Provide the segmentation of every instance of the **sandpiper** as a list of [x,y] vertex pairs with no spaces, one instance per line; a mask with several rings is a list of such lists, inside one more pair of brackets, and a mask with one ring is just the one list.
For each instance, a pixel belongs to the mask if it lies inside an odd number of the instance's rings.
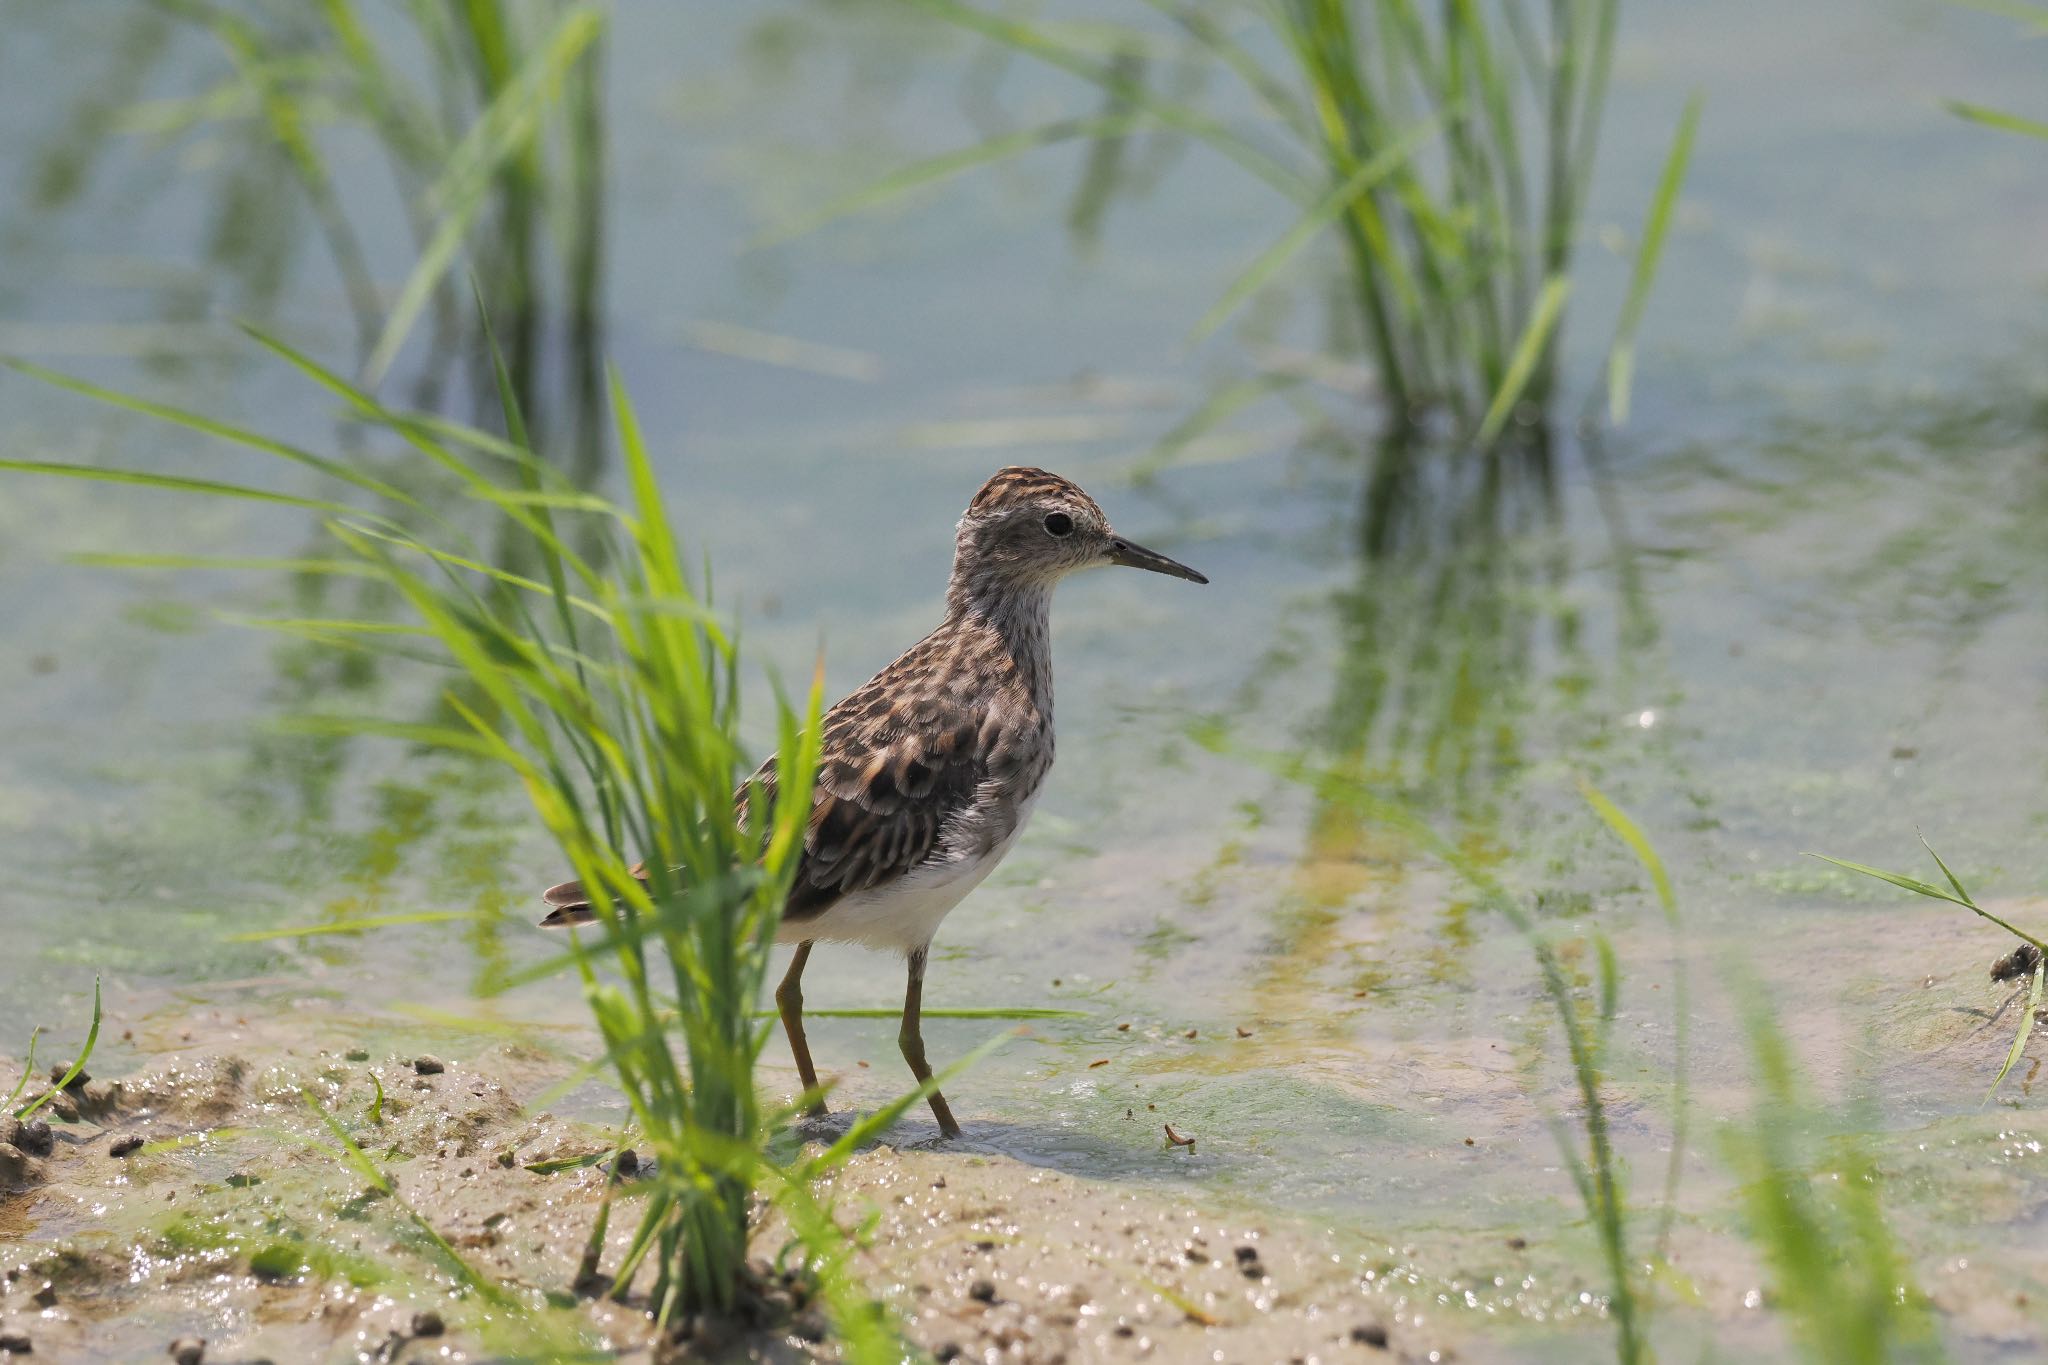
[[[1101,565],[1124,565],[1206,584],[1203,574],[1116,535],[1099,506],[1077,484],[1041,469],[1009,466],[981,486],[958,525],[944,620],[937,629],[825,713],[820,765],[805,850],[777,937],[797,948],[775,996],[803,1086],[813,1097],[820,1093],[803,1026],[800,979],[815,942],[845,942],[905,953],[908,981],[899,1039],[902,1054],[921,1085],[932,1077],[921,1035],[921,994],[929,947],[940,921],[997,866],[1024,828],[1054,758],[1053,695],[1048,615],[1052,589],[1068,573]],[[549,926],[587,922],[593,916],[580,883],[546,890]],[[928,1101],[944,1136],[961,1132],[943,1096],[934,1088]]]

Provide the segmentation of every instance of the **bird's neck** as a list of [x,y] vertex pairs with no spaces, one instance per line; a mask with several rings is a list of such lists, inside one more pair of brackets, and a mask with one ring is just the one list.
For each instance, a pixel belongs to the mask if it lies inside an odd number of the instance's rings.
[[1049,579],[1014,582],[965,579],[957,575],[948,593],[948,622],[957,628],[987,633],[1012,662],[1036,705],[1049,717],[1052,706],[1052,673],[1049,615],[1053,584]]

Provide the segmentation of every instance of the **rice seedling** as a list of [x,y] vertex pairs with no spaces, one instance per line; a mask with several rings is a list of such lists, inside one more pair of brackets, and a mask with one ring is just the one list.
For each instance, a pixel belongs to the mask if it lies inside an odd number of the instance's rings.
[[[1446,417],[1454,439],[1483,449],[1510,431],[1511,418],[1547,410],[1557,385],[1558,345],[1606,99],[1620,0],[1419,4],[1410,1],[1288,0],[1246,5],[1145,0],[1164,25],[1032,22],[956,0],[915,0],[920,6],[1000,47],[1079,77],[1112,100],[1109,114],[1062,118],[933,157],[825,205],[775,238],[878,205],[919,186],[1060,141],[1123,139],[1143,129],[1197,140],[1292,202],[1299,217],[1277,241],[1256,255],[1194,326],[1191,340],[1206,337],[1325,235],[1334,237],[1346,271],[1340,306],[1377,374],[1388,427],[1400,431]],[[1690,155],[1700,103],[1686,106],[1648,213],[1608,361],[1609,410],[1618,422],[1628,414],[1635,339]],[[1247,127],[1147,84],[1138,54],[1190,52],[1235,79],[1257,114]]]
[[1872,877],[1926,897],[1962,906],[2020,939],[2020,947],[1993,966],[1991,974],[1994,981],[2023,980],[2016,990],[2026,992],[2026,1003],[2020,1013],[2014,1039],[1985,1099],[1992,1099],[2019,1057],[2023,1054],[2042,1003],[2044,984],[2048,984],[2048,944],[1977,904],[1953,872],[1922,836],[1921,840],[1945,880],[1948,889],[1908,876],[1817,853],[1812,856],[1863,875]]
[[93,1012],[88,1032],[77,1057],[61,1075],[55,1076],[49,1089],[19,1109],[13,1108],[24,1092],[34,1074],[36,1045],[41,1032],[40,1028],[32,1030],[22,1074],[1,1108],[12,1110],[15,1120],[26,1120],[82,1076],[98,1040],[102,1017],[101,981],[96,977]]
[[[895,1359],[894,1333],[856,1290],[833,1221],[811,1193],[812,1183],[946,1077],[939,1077],[858,1123],[826,1152],[789,1164],[770,1145],[795,1111],[763,1109],[752,1076],[770,1025],[757,1007],[782,904],[802,846],[818,742],[819,678],[800,707],[778,694],[774,723],[778,762],[750,777],[742,743],[738,642],[689,571],[631,406],[615,380],[611,399],[627,497],[620,503],[582,489],[532,451],[506,367],[496,365],[507,437],[388,408],[371,393],[278,340],[257,334],[263,345],[447,476],[537,568],[530,575],[505,568],[435,506],[364,471],[209,419],[55,377],[97,398],[274,455],[318,476],[325,488],[304,494],[183,476],[6,460],[0,469],[121,483],[152,490],[255,500],[317,515],[335,560],[384,584],[411,613],[398,636],[385,619],[256,620],[291,635],[313,631],[369,649],[422,649],[452,677],[436,717],[421,721],[352,714],[297,719],[299,730],[377,736],[412,746],[467,754],[512,774],[592,897],[599,925],[561,954],[506,979],[506,987],[567,970],[578,974],[636,1135],[656,1158],[629,1246],[605,1275],[614,1298],[637,1298],[664,1329],[697,1314],[732,1313],[751,1292],[746,1260],[758,1195],[774,1200],[800,1235],[851,1359]],[[236,564],[198,554],[177,561],[190,569]]]
[[1741,1181],[1741,1203],[1747,1235],[1765,1257],[1772,1306],[1783,1316],[1804,1358],[1845,1365],[1879,1365],[1905,1360],[1937,1360],[1943,1357],[1927,1300],[1914,1284],[1884,1215],[1880,1172],[1855,1130],[1866,1125],[1852,1114],[1845,1120],[1821,1112],[1762,993],[1752,985],[1741,992],[1744,1030],[1750,1047],[1758,1096],[1747,1120],[1723,1125],[1720,1136],[1725,1159]]

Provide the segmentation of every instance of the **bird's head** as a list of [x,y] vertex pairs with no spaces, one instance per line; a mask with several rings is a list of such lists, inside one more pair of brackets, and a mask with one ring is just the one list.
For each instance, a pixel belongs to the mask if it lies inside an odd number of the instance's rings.
[[975,495],[958,526],[951,595],[959,606],[999,593],[1049,587],[1064,575],[1086,568],[1115,565],[1144,569],[1200,583],[1209,581],[1199,572],[1117,535],[1096,502],[1074,482],[1040,469],[1015,465],[996,472]]

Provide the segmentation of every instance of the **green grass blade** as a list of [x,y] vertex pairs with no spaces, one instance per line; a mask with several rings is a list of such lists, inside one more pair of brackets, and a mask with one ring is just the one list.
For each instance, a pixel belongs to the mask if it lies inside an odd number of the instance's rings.
[[439,223],[394,302],[363,371],[373,387],[387,371],[420,314],[454,262],[472,225],[484,208],[492,181],[504,165],[524,154],[545,109],[554,101],[571,66],[597,38],[606,24],[602,8],[582,4],[569,9],[520,72],[501,89],[452,154],[433,195],[441,214]]
[[65,556],[67,562],[83,566],[110,568],[177,570],[221,570],[267,572],[304,576],[377,577],[375,569],[351,560],[246,556],[231,556],[81,552]]
[[9,358],[0,363],[25,375],[94,400],[283,458],[402,505],[418,507],[417,500],[401,489],[344,464],[263,435],[189,411],[118,392],[26,361]]
[[1293,170],[1213,118],[1183,103],[1154,93],[1143,82],[1121,74],[1114,65],[1105,66],[1028,24],[995,15],[956,0],[915,0],[921,7],[1014,51],[1024,53],[1091,82],[1109,94],[1155,116],[1161,123],[1203,140],[1265,182],[1297,201],[1307,202],[1313,192]]
[[1608,374],[1610,420],[1618,427],[1627,421],[1630,406],[1635,340],[1689,164],[1704,97],[1696,92],[1688,99],[1655,192],[1632,269],[1628,291],[1609,355]]
[[1958,116],[1987,127],[2040,139],[2048,139],[2048,123],[1979,105],[1948,99],[1942,103],[1948,111]]
[[1923,896],[1976,909],[1971,902],[1918,879],[1823,854],[1809,852],[1808,855],[1866,876],[1878,879]]
[[1531,317],[1518,341],[1500,385],[1493,397],[1475,438],[1475,445],[1482,450],[1491,446],[1501,431],[1534,372],[1554,332],[1571,289],[1569,279],[1553,275],[1545,284]]
[[1583,797],[1609,828],[1628,846],[1651,877],[1656,895],[1668,919],[1675,918],[1677,911],[1676,896],[1663,861],[1647,837],[1633,819],[1596,787],[1582,780],[1579,784]]
[[344,503],[298,496],[223,482],[119,469],[72,465],[61,463],[0,459],[0,471],[40,474],[145,487],[165,491],[194,493],[218,497],[265,502],[323,512],[361,515],[360,509]]
[[2014,1041],[1984,1101],[1986,1105],[1995,1097],[2000,1086],[2024,1050],[2034,1025],[2037,1011],[2041,1005],[2043,995],[2044,979],[2048,979],[2048,962],[2038,963],[2032,977],[2027,1004],[2021,1016]]
[[65,1090],[82,1074],[96,1044],[102,1021],[102,996],[100,979],[96,977],[93,1013],[90,1028],[82,1049],[77,1058],[54,1086],[36,1100],[17,1112],[16,1119],[26,1120],[57,1094]]
[[921,1085],[899,1096],[874,1112],[855,1121],[841,1137],[824,1151],[812,1157],[799,1168],[803,1179],[807,1183],[837,1168],[868,1142],[892,1126],[908,1111],[956,1077],[988,1057],[1024,1030],[1020,1029],[1000,1033],[987,1040]]
[[42,1030],[42,1026],[36,1026],[32,1031],[22,1074],[1,1108],[11,1109],[25,1089],[34,1073],[36,1048]]
[[1924,834],[1919,834],[1920,840],[1962,903],[1970,905],[1974,907],[1975,903],[1954,873],[1926,839]]
[[1807,855],[1889,883],[1923,896],[1962,906],[1990,922],[2048,953],[2048,943],[2016,927],[2003,918],[1966,899],[1913,878],[1822,854],[1808,852]]
[[1433,119],[1404,130],[1315,204],[1279,239],[1238,276],[1191,330],[1189,340],[1195,343],[1207,337],[1245,301],[1262,288],[1322,231],[1350,210],[1358,199],[1404,166],[1416,150],[1440,131],[1440,121]]
[[1148,115],[1126,115],[1065,119],[986,140],[972,146],[943,153],[906,165],[867,185],[832,200],[791,221],[763,232],[748,243],[749,249],[761,249],[807,235],[835,221],[876,208],[915,190],[1039,148],[1077,139],[1105,139],[1125,136],[1156,120]]

